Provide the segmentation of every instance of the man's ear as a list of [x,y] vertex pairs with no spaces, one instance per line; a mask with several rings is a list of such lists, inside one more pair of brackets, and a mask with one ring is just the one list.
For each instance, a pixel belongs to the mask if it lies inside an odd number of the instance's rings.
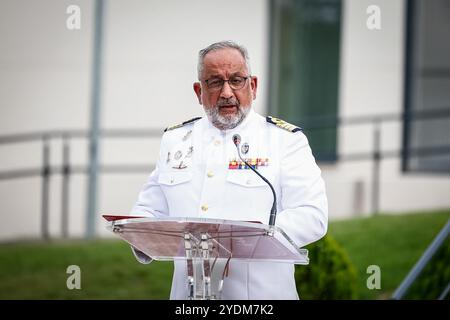
[[199,103],[200,104],[202,104],[201,95],[201,84],[199,82],[195,82],[193,85],[193,88],[197,96]]
[[250,81],[252,92],[253,100],[256,99],[257,88],[258,80],[256,76],[252,76],[251,79],[251,83]]

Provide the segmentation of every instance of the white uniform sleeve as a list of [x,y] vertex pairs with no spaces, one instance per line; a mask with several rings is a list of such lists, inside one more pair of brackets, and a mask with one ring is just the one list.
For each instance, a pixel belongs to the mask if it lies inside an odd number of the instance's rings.
[[147,182],[143,186],[138,196],[137,201],[132,209],[130,214],[133,215],[153,216],[156,217],[167,216],[169,213],[167,201],[165,196],[158,181],[162,158],[162,154],[164,153],[164,140],[165,142],[164,135],[161,141],[159,153],[159,157],[155,168],[148,178]]
[[306,136],[303,133],[299,132],[294,134],[291,133],[288,138],[284,140],[284,145],[281,149],[283,152],[281,160],[280,177],[281,191],[279,203],[282,210],[277,215],[276,225],[283,229],[295,243],[301,247],[318,240],[326,234],[328,222],[328,205],[324,182],[321,176],[321,170],[317,165],[313,156]]
[[159,172],[158,163],[154,171],[150,175],[147,181],[143,186],[138,196],[137,202],[135,204],[130,214],[133,215],[138,215],[159,217],[168,215],[168,206],[166,198],[158,182]]
[[[156,167],[149,177],[147,181],[143,186],[138,196],[138,199],[131,211],[130,215],[146,216],[155,217],[159,217],[168,215],[168,207],[166,198],[158,182],[159,172],[159,164],[161,160],[161,149],[160,150],[160,155]],[[143,264],[148,264],[154,260],[144,253],[132,246],[131,247],[132,253],[139,262]],[[161,147],[162,149],[162,142]]]

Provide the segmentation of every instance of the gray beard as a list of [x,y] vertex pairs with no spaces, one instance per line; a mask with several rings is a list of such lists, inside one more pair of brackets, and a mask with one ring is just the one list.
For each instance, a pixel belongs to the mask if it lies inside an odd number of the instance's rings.
[[242,106],[238,106],[236,115],[228,116],[224,116],[219,113],[219,107],[215,106],[214,108],[204,108],[206,114],[210,122],[216,127],[221,130],[227,130],[232,129],[236,127],[243,121],[250,111],[251,107]]

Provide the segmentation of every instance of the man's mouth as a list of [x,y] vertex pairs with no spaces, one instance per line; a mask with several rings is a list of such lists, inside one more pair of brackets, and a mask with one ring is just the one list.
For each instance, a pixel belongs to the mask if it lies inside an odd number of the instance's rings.
[[232,111],[236,108],[238,107],[235,105],[222,105],[224,106],[220,106],[219,109],[219,110],[228,111]]

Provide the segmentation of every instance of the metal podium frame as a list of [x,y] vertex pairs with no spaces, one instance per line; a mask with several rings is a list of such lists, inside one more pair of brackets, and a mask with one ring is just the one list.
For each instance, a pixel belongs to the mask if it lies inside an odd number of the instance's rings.
[[123,216],[103,215],[108,222],[107,228],[134,247],[155,260],[166,261],[185,260],[187,269],[186,290],[187,294],[186,299],[201,300],[221,299],[224,278],[228,275],[230,260],[256,261],[301,264],[306,266],[309,262],[307,249],[300,249],[283,230],[276,226],[271,226],[256,222],[198,218],[170,217],[159,218],[149,217]]

